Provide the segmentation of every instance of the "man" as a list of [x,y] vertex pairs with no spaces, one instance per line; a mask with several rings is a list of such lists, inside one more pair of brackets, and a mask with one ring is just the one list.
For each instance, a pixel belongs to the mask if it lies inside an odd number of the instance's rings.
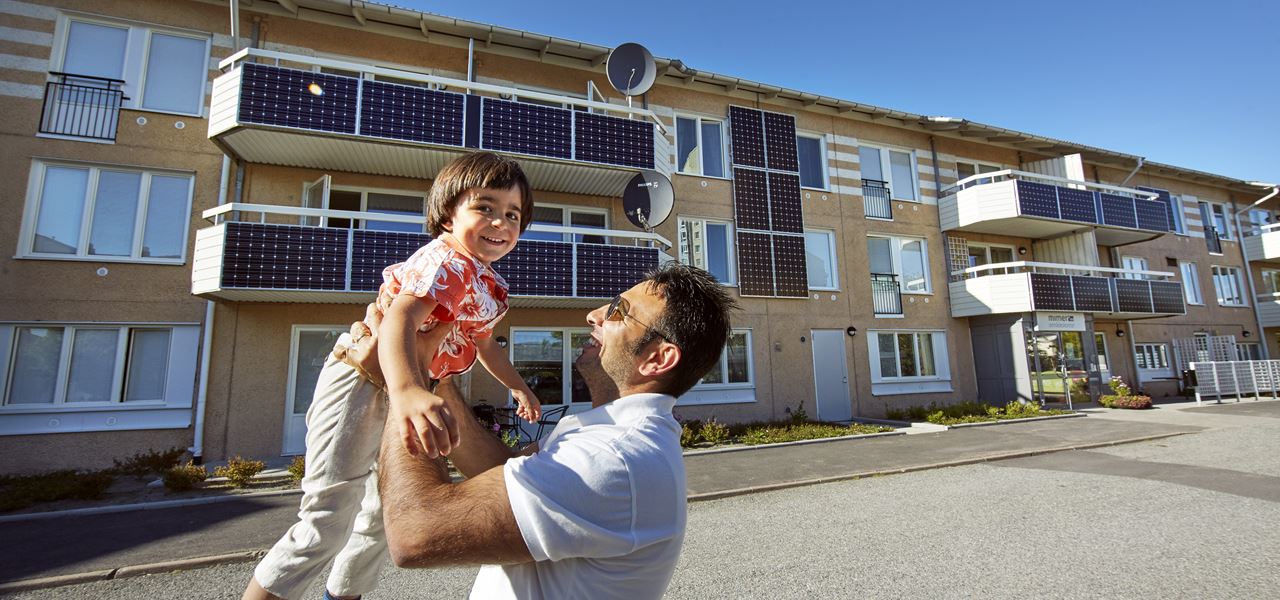
[[[703,270],[670,263],[649,274],[646,279],[588,315],[593,337],[576,363],[591,392],[593,409],[563,418],[545,440],[516,456],[473,419],[458,419],[460,444],[449,457],[468,479],[452,484],[443,461],[410,455],[394,431],[384,436],[380,459],[380,485],[388,543],[394,562],[402,568],[484,563],[473,588],[472,598],[659,598],[673,575],[684,535],[686,515],[686,480],[679,442],[680,427],[671,414],[677,397],[692,387],[719,360],[730,331],[729,310],[736,307],[722,286]],[[448,380],[436,389],[456,416],[469,411]],[[354,351],[363,369],[376,372],[371,335]]]

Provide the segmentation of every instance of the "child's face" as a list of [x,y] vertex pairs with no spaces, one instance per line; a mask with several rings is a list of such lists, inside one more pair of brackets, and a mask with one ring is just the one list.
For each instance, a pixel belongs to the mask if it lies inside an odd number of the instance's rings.
[[487,265],[503,257],[515,247],[520,233],[521,217],[521,194],[517,185],[507,189],[468,188],[459,200],[449,221],[443,225],[461,244],[471,256]]

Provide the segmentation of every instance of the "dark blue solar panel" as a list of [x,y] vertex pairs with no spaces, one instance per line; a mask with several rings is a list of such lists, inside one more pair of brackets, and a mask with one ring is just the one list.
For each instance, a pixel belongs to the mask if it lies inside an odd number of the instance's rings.
[[768,199],[768,184],[765,172],[751,169],[733,168],[734,177],[733,184],[736,221],[738,228],[765,230],[770,230],[770,215]]
[[774,172],[768,172],[767,176],[769,193],[769,206],[773,231],[803,234],[804,230],[801,203],[800,176]]
[[1111,291],[1108,278],[1084,276],[1071,276],[1075,302],[1075,310],[1097,312],[1114,312]]
[[731,154],[732,164],[761,168],[765,168],[765,146],[762,111],[735,106],[729,106]]
[[1142,229],[1164,232],[1172,230],[1169,214],[1170,205],[1166,202],[1135,198],[1134,203],[1138,227]]
[[570,297],[573,295],[573,267],[572,244],[564,242],[521,240],[514,249],[503,258],[493,263],[493,268],[508,282],[510,295]]
[[1099,193],[1102,210],[1102,223],[1109,225],[1133,228],[1137,228],[1137,222],[1134,210],[1133,198],[1114,194]]
[[1018,180],[1017,187],[1020,210],[1023,215],[1053,218],[1061,218],[1057,207],[1057,200],[1056,187],[1040,183]]
[[1033,306],[1035,310],[1076,310],[1072,298],[1072,290],[1071,277],[1066,275],[1030,273],[1033,298]]
[[1059,199],[1059,205],[1062,219],[1086,223],[1097,223],[1095,196],[1094,192],[1063,187],[1058,187],[1057,191]]
[[565,109],[483,97],[481,143],[484,149],[566,159],[571,158],[571,121],[573,112]]
[[377,291],[383,282],[383,272],[386,267],[406,260],[421,247],[430,242],[431,238],[428,234],[415,233],[357,230],[353,231],[352,249],[351,286],[352,291]]
[[574,111],[575,153],[577,160],[650,169],[654,168],[654,126],[644,121]]
[[1165,281],[1149,281],[1153,299],[1153,310],[1157,313],[1185,314],[1186,310],[1183,287],[1180,283]]
[[1165,203],[1167,207],[1167,215],[1169,231],[1176,231],[1175,211],[1181,211],[1181,206],[1174,200],[1169,191],[1155,188],[1142,187],[1140,186],[1136,189],[1155,193],[1159,196],[1159,201]]
[[773,240],[775,284],[775,295],[781,297],[806,297],[808,293],[807,282],[807,269],[804,236],[780,235],[773,235]]
[[800,171],[797,156],[795,116],[769,112],[763,112],[767,163],[768,168],[793,172]]
[[737,236],[738,245],[739,291],[743,296],[774,296],[774,280],[771,235],[766,233],[755,233],[738,231]]
[[295,290],[344,290],[347,253],[347,230],[342,229],[230,222],[226,224],[226,236],[223,261],[222,286],[227,288]]
[[364,81],[362,90],[360,134],[369,136],[455,146],[463,145],[463,128],[464,96],[460,94],[430,90],[413,86],[373,81]]
[[615,246],[596,244],[577,244],[578,258],[578,297],[587,297],[608,298],[627,290],[643,279],[645,273],[658,266],[658,250],[654,248]]
[[1116,279],[1114,281],[1116,287],[1118,312],[1152,313],[1153,307],[1150,292],[1149,282],[1144,280]]
[[359,81],[355,78],[248,63],[241,65],[242,72],[239,117],[240,122],[354,134],[356,130],[356,111]]

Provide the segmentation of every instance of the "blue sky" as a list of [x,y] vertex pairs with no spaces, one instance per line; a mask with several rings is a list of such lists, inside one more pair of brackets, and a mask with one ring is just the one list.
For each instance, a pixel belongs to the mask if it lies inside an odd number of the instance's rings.
[[1242,179],[1280,182],[1280,119],[1275,108],[1280,99],[1280,2],[1235,0],[1209,2],[1112,0],[1053,3],[1034,0],[986,2],[806,2],[700,1],[598,2],[478,0],[390,0],[395,4],[444,15],[607,46],[632,41],[644,44],[657,56],[680,59],[693,68],[920,114],[951,116],[1146,157],[1150,160]]

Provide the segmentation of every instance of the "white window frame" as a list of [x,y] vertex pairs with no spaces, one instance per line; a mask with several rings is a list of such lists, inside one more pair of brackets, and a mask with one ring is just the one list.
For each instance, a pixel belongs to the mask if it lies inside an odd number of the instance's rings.
[[1262,268],[1260,271],[1260,282],[1263,294],[1269,294],[1273,295],[1280,294],[1280,270],[1276,269]]
[[[516,360],[515,353],[516,348],[515,337],[517,332],[558,332],[562,334],[562,349],[561,370],[562,398],[569,402],[549,403],[544,399],[539,399],[544,408],[563,406],[591,408],[588,402],[573,402],[572,397],[572,369],[574,361],[572,343],[572,334],[590,334],[591,329],[586,327],[524,326],[512,326],[509,331],[508,358],[514,369]],[[508,389],[505,397],[507,405],[514,405],[514,401]]]
[[[830,184],[829,161],[827,157],[827,143],[825,135],[819,134],[801,132],[797,132],[797,138],[815,139],[818,143],[818,158],[821,171],[822,182],[821,187],[814,187],[801,185],[802,189],[806,189],[822,191],[830,191]],[[797,158],[799,158],[799,152],[797,152]]]
[[808,251],[808,234],[816,234],[825,236],[827,241],[826,248],[827,260],[831,268],[830,277],[830,286],[815,287],[810,285],[808,289],[812,291],[840,291],[840,281],[839,274],[840,272],[837,260],[836,237],[836,233],[833,229],[817,228],[805,228],[804,232],[806,236],[806,251]]
[[[1174,378],[1173,366],[1171,361],[1167,344],[1158,342],[1139,342],[1134,345],[1135,358],[1134,362],[1140,382]],[[1149,366],[1157,361],[1165,365],[1153,368]],[[1144,367],[1140,366],[1139,356],[1148,366]]]
[[[191,228],[190,217],[194,191],[195,174],[191,172],[141,167],[35,159],[31,166],[17,253],[17,258],[28,259],[145,264],[182,265],[186,262]],[[46,170],[50,167],[59,167],[89,170],[83,202],[81,228],[75,254],[41,253],[34,250]],[[133,245],[129,256],[110,256],[89,254],[88,249],[92,232],[92,221],[99,176],[104,171],[141,173],[137,210],[134,222]],[[179,258],[144,257],[141,254],[144,242],[147,213],[150,207],[150,180],[155,175],[171,177],[187,177],[188,183],[185,205],[182,214],[187,216],[182,223],[183,232]]]
[[[572,223],[572,213],[578,213],[604,216],[604,230],[610,229],[611,222],[609,209],[594,207],[557,203],[536,202],[534,208],[552,208],[561,210],[561,222],[559,226],[568,227],[575,227]],[[576,234],[562,233],[560,241],[569,242],[576,240],[576,236],[585,234]],[[609,236],[599,235],[604,239],[604,243],[609,243]],[[530,227],[535,224],[531,217]],[[556,241],[554,240],[541,240],[545,241]]]
[[1104,332],[1094,332],[1095,348],[1095,353],[1102,358],[1101,362],[1105,363],[1105,369],[1100,364],[1100,371],[1106,373],[1110,373],[1110,369],[1111,361],[1109,352],[1106,346],[1106,336]]
[[[681,239],[685,232],[685,223],[696,222],[702,222],[704,231],[707,224],[721,225],[726,228],[727,280],[719,282],[723,285],[732,287],[737,285],[736,247],[733,222],[729,220],[688,216],[679,216],[677,220],[678,225],[676,249],[680,263],[697,266],[697,261],[692,260],[687,256],[689,252]],[[704,249],[702,260],[704,265],[708,262]]]
[[[331,198],[333,192],[360,193],[360,203],[359,212],[368,212],[368,197],[370,193],[392,195],[418,198],[422,200],[422,211],[420,215],[424,220],[424,224],[420,232],[425,232],[425,220],[427,212],[426,203],[428,193],[423,191],[344,185],[334,185],[330,184],[323,197],[323,209],[331,210]],[[354,229],[367,229],[367,219],[356,219],[360,223]],[[321,226],[330,228],[329,221],[330,217],[323,217]],[[304,186],[304,197],[305,199],[306,188],[312,184],[307,182]]]
[[[204,117],[208,109],[207,99],[210,91],[211,52],[212,36],[208,33],[192,30],[105,17],[60,13],[55,24],[53,51],[50,61],[54,71],[65,72],[64,66],[67,46],[70,40],[71,22],[80,22],[94,25],[128,29],[122,77],[126,81],[121,90],[128,99],[123,101],[121,106],[128,109],[147,112]],[[203,77],[197,110],[193,112],[167,110],[145,107],[146,72],[153,33],[203,40],[205,44]],[[56,77],[49,75],[49,81],[54,81]]]
[[[674,139],[673,150],[675,154],[677,164],[674,165],[674,174],[717,179],[730,179],[729,173],[726,127],[726,122],[724,118],[711,117],[686,113],[676,113],[673,119],[672,135]],[[679,153],[680,143],[678,131],[680,119],[687,119],[697,121],[697,143],[696,147],[699,154],[699,172],[695,173],[683,171],[679,161]],[[721,160],[721,176],[706,174],[703,150],[702,127],[704,122],[714,123],[719,126],[720,132]]]
[[1204,225],[1217,227],[1219,216],[1222,220],[1222,227],[1218,228],[1218,235],[1220,240],[1225,241],[1234,241],[1235,237],[1232,233],[1230,218],[1230,211],[1226,204],[1219,202],[1202,200],[1202,204],[1207,204],[1209,209],[1208,214],[1211,222]]
[[[872,143],[859,142],[858,147],[866,147],[878,150],[881,164],[881,171],[890,188],[890,200],[895,201],[919,203],[923,203],[921,191],[918,159],[916,149]],[[914,199],[898,197],[899,184],[894,177],[889,151],[908,153],[911,164],[911,174],[912,178],[911,187],[914,191]],[[865,172],[860,166],[860,175]],[[859,150],[859,160],[861,160],[861,154]]]
[[1174,222],[1175,234],[1184,236],[1188,235],[1185,217],[1185,208],[1181,196],[1170,192],[1170,200],[1172,205]]
[[1256,342],[1237,342],[1236,346],[1237,350],[1238,359],[1242,361],[1258,360],[1262,360],[1262,352],[1260,343]]
[[1178,261],[1180,275],[1183,281],[1184,297],[1187,304],[1192,305],[1203,305],[1204,301],[1198,276],[1198,266],[1195,261]]
[[[1149,262],[1147,258],[1138,256],[1126,255],[1122,257],[1122,268],[1128,270],[1136,270],[1145,271],[1149,270]],[[1142,280],[1148,279],[1145,274],[1126,272],[1121,275],[1125,279]]]
[[[1276,223],[1274,212],[1270,210],[1254,208],[1247,211],[1244,223],[1248,230],[1248,235],[1260,235],[1268,231],[1273,231],[1276,229],[1264,230],[1262,228]],[[1265,223],[1259,223],[1258,220],[1259,215],[1265,217]]]
[[[869,239],[874,238],[888,239],[892,242],[890,247],[893,272],[898,278],[900,294],[932,295],[932,280],[929,256],[929,248],[928,239],[923,237],[893,235],[889,234],[870,233],[865,236]],[[925,285],[925,290],[906,290],[902,269],[902,248],[905,244],[912,241],[921,241],[922,257]]]
[[972,175],[961,176],[960,171],[960,165],[965,165],[970,167],[973,171],[973,175],[977,175],[989,172],[1004,170],[1000,165],[965,159],[958,159],[956,162],[956,181],[961,180]]
[[[866,340],[871,374],[872,394],[877,396],[951,391],[951,376],[947,337],[946,330],[916,329],[874,329],[867,332]],[[931,376],[885,376],[881,371],[879,352],[879,335],[884,334],[891,334],[895,336],[895,363],[900,362],[897,352],[896,336],[902,334],[914,334],[913,344],[918,358],[921,333],[931,334],[935,374]]]
[[[719,404],[752,403],[756,402],[755,390],[756,386],[754,363],[754,350],[752,328],[733,328],[731,334],[745,334],[748,382],[727,383],[699,383],[677,399],[677,406],[685,406]],[[728,370],[727,343],[720,356],[720,371],[727,380]]]
[[[1243,307],[1248,306],[1240,275],[1240,269],[1236,267],[1219,265],[1213,265],[1212,269],[1214,285],[1219,306],[1232,307]],[[1233,289],[1225,291],[1230,292],[1234,291],[1234,297],[1228,298],[1223,289],[1224,283],[1229,283]],[[1228,300],[1238,299],[1238,302]]]
[[[1016,247],[1012,245],[996,243],[980,242],[967,242],[967,248],[970,250],[979,249],[983,250],[986,262],[983,265],[995,264],[991,250],[996,248],[1009,250],[1010,254],[1011,260],[1016,259],[1017,255]],[[1003,274],[1007,272],[1007,269],[990,270],[990,274]],[[978,276],[977,274],[969,274],[967,278],[974,278]],[[977,267],[982,265],[973,265]]]

